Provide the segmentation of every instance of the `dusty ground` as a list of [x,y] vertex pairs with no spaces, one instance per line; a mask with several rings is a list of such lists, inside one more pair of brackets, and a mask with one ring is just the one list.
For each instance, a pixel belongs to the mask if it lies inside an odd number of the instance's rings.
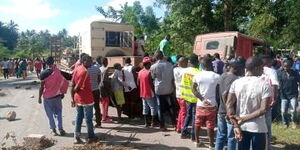
[[[43,106],[37,103],[38,92],[39,84],[32,84],[33,81],[38,81],[32,73],[27,80],[17,79],[14,76],[7,80],[0,79],[0,93],[5,93],[6,95],[0,95],[0,143],[7,132],[14,132],[17,138],[18,143],[22,143],[22,138],[30,134],[42,134],[49,138],[57,139],[57,143],[49,149],[60,149],[64,147],[69,147],[73,146],[73,133],[74,127],[73,122],[75,114],[75,109],[70,106],[70,94],[67,94],[63,101],[63,115],[64,127],[67,133],[67,135],[63,137],[56,136],[52,136],[49,129],[48,122]],[[128,123],[120,124],[103,124],[103,129],[95,129],[95,133],[102,139],[101,142],[109,144],[113,144],[130,146],[132,149],[157,150],[171,150],[175,149],[182,150],[186,150],[195,149],[193,143],[189,140],[180,139],[180,135],[173,131],[167,132],[161,132],[156,129],[145,129],[142,125],[142,121],[138,120],[126,121]],[[17,120],[10,122],[3,118],[8,110],[14,110],[17,114]],[[110,116],[116,116],[115,108],[110,108],[109,112]],[[81,132],[86,133],[86,129],[84,125]],[[20,86],[20,88],[16,90],[15,86]],[[207,139],[203,138],[203,141],[207,142]],[[204,150],[207,148],[199,148]]]

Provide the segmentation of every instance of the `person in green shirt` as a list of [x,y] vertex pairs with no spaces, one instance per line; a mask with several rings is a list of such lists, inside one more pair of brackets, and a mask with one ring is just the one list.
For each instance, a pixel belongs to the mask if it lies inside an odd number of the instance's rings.
[[166,35],[164,39],[160,42],[159,46],[159,50],[163,52],[164,56],[170,56],[171,54],[170,39],[170,35],[168,35],[170,34]]

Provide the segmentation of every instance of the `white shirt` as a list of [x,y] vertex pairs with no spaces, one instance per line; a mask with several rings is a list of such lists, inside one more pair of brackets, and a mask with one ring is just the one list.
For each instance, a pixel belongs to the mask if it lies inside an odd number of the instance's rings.
[[176,97],[179,98],[180,98],[180,88],[182,77],[183,72],[185,68],[180,67],[176,67],[176,69],[175,67],[173,71],[175,83],[176,89]]
[[[271,87],[266,81],[261,79],[260,77],[252,76],[248,76],[235,80],[232,84],[229,92],[235,94],[237,99],[236,110],[236,114],[241,117],[245,116],[252,113],[258,109],[260,108],[261,103],[262,99],[268,98],[271,97]],[[241,125],[241,130],[244,131],[252,132],[257,133],[264,133],[268,132],[265,119],[265,115],[263,115],[259,117],[248,121]]]
[[[125,85],[127,85],[123,88],[125,88],[125,92],[129,92],[134,89],[137,88],[134,78],[132,71],[132,67],[134,66],[130,65],[125,65],[123,69],[125,78]],[[129,90],[128,86],[131,87],[131,90]]]
[[202,70],[204,71],[200,71],[193,79],[193,83],[197,83],[199,92],[211,105],[208,106],[204,104],[201,100],[198,99],[197,104],[197,106],[206,107],[213,107],[217,106],[216,97],[216,87],[220,77],[221,76],[212,71],[208,71]]
[[9,65],[9,61],[4,61],[3,64],[3,69],[9,69],[10,68]]
[[270,83],[270,85],[275,85],[279,86],[279,83],[276,71],[273,69],[268,67],[264,67],[263,69],[263,73],[262,78],[263,79],[267,80],[268,83]]

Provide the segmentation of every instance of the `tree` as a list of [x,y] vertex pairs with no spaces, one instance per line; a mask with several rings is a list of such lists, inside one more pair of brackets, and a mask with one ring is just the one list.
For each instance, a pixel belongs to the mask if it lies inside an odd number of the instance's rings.
[[0,22],[0,35],[1,43],[3,43],[3,45],[7,47],[10,51],[11,54],[12,52],[16,46],[18,35],[18,25],[16,24],[11,20],[8,24]]

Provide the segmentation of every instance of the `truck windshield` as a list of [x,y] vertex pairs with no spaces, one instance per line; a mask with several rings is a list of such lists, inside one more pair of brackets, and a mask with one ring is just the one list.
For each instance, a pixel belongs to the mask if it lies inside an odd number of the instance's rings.
[[110,31],[106,31],[106,46],[109,47],[126,47],[131,48],[132,46],[132,37],[130,33],[126,32],[120,32]]

